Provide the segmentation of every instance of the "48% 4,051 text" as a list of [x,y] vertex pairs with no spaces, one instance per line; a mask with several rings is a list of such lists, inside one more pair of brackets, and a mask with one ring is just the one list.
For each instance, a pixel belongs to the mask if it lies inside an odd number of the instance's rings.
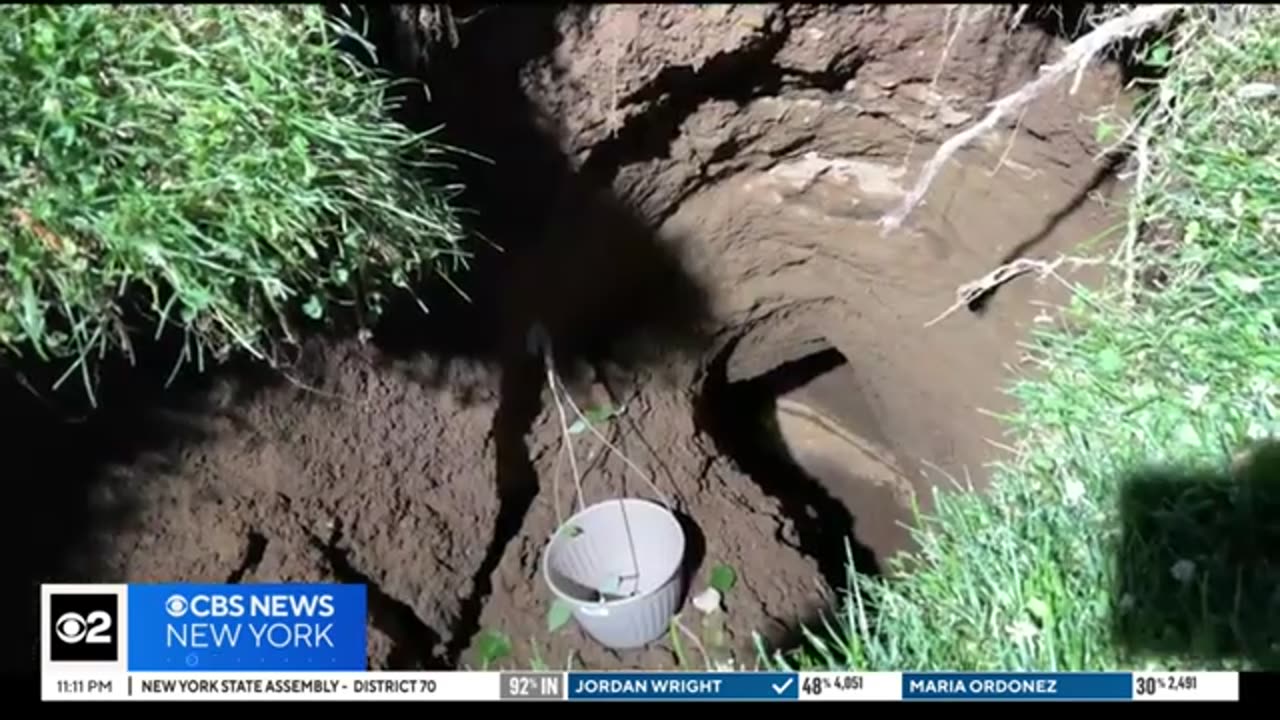
[[840,691],[840,692],[861,690],[863,686],[863,677],[856,675],[838,675],[829,677],[808,677],[803,680],[801,688],[806,695],[815,696],[821,695],[825,691]]

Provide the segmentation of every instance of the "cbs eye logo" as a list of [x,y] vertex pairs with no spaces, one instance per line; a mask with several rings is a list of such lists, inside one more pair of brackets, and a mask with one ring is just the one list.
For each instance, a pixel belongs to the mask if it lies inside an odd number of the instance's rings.
[[55,594],[50,596],[50,625],[49,629],[50,661],[116,661],[118,657],[117,620],[118,597],[113,594]]
[[169,597],[166,601],[164,606],[167,613],[171,616],[176,618],[181,617],[186,614],[188,607],[188,602],[184,597],[175,594]]

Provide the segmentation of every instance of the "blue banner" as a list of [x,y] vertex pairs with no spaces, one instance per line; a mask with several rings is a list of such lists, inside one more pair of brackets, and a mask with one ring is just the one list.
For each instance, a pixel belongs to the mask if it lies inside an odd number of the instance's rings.
[[904,672],[902,676],[902,699],[907,700],[997,700],[1001,699],[1022,700],[1130,700],[1133,695],[1133,675],[1127,672],[1067,673],[955,673],[951,672],[931,673]]
[[568,699],[629,700],[796,700],[799,696],[799,681],[796,673],[741,672],[735,673],[692,672],[643,672],[639,673],[619,672],[569,672],[568,677]]
[[260,585],[149,584],[127,586],[127,654],[129,671],[361,671],[367,668],[366,633],[366,587],[362,585],[320,584],[266,584]]

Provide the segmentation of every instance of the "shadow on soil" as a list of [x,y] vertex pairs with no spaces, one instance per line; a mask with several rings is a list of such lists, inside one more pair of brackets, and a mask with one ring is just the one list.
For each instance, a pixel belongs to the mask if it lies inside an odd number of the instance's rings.
[[394,644],[387,660],[389,666],[437,671],[452,669],[449,665],[435,661],[428,651],[436,646],[440,639],[435,631],[421,621],[412,607],[386,594],[377,583],[354,567],[345,552],[337,546],[341,528],[335,528],[334,535],[326,541],[312,537],[312,545],[321,552],[331,566],[338,581],[343,583],[362,584],[368,587],[368,613],[371,623],[390,638]]
[[1119,648],[1134,655],[1183,658],[1195,662],[1249,662],[1270,669],[1280,668],[1280,441],[1271,441],[1257,447],[1228,472],[1147,470],[1126,480],[1120,497],[1123,528],[1115,572],[1118,583],[1112,600],[1113,633]]
[[62,367],[29,361],[0,367],[0,421],[6,429],[2,445],[6,464],[2,476],[13,498],[12,517],[0,525],[0,543],[12,549],[10,563],[25,594],[23,602],[31,623],[20,623],[19,637],[0,649],[0,668],[35,668],[38,657],[39,584],[51,582],[91,582],[101,578],[102,570],[91,537],[123,527],[134,514],[128,497],[115,492],[106,479],[112,466],[132,465],[144,476],[162,475],[168,462],[166,450],[184,441],[201,439],[204,430],[194,419],[222,413],[208,402],[210,391],[224,373],[238,376],[238,395],[225,397],[222,407],[230,407],[277,380],[260,368],[237,361],[204,374],[183,370],[166,386],[181,351],[181,338],[168,334],[155,343],[135,343],[136,365],[117,358],[106,358],[98,367],[95,408],[76,377],[52,391]]
[[380,66],[396,75],[420,78],[427,89],[405,86],[397,98],[399,119],[417,132],[438,128],[437,139],[468,153],[454,155],[452,174],[464,188],[454,203],[465,209],[473,238],[471,266],[455,280],[459,290],[434,280],[418,289],[430,313],[407,301],[389,311],[375,338],[381,350],[394,355],[432,354],[446,364],[452,358],[491,362],[503,369],[529,356],[528,329],[536,321],[549,330],[561,372],[568,380],[582,373],[584,364],[606,361],[623,369],[651,365],[675,353],[696,354],[707,346],[710,314],[706,289],[685,268],[675,239],[660,242],[653,228],[612,195],[608,185],[575,170],[560,148],[554,119],[540,117],[520,85],[520,72],[530,61],[550,55],[560,39],[554,24],[562,8],[556,5],[490,6],[459,27],[459,43],[409,51],[403,43],[411,32],[389,7],[367,7],[368,16],[347,19],[380,49]]
[[[1060,223],[1074,214],[1091,198],[1101,194],[1106,198],[1114,188],[1118,172],[1127,158],[1127,154],[1115,154],[1104,160],[1085,185],[1078,190],[1066,203],[1047,218],[1044,225],[1032,235],[1020,241],[1000,259],[999,265],[1009,264],[1025,256],[1056,231]],[[996,284],[977,295],[967,303],[967,309],[975,313],[983,313],[1002,285]]]
[[683,583],[683,591],[676,607],[683,607],[695,587],[696,578],[706,556],[706,540],[705,536],[692,517],[677,509],[673,510],[684,534],[686,542],[685,554],[681,568],[681,576]]
[[559,373],[571,387],[606,364],[614,372],[653,366],[675,354],[698,355],[709,342],[710,309],[706,290],[686,271],[672,241],[658,242],[654,230],[610,194],[608,185],[576,172],[560,148],[552,119],[538,117],[520,83],[520,70],[530,61],[551,54],[559,39],[554,22],[563,8],[556,5],[496,6],[467,11],[468,19],[457,24],[458,43],[421,43],[421,29],[390,6],[371,6],[348,15],[332,4],[329,8],[380,49],[379,64],[396,75],[422,78],[431,98],[418,87],[404,90],[399,119],[416,131],[439,127],[438,140],[477,156],[457,155],[454,172],[465,189],[455,202],[471,212],[474,254],[465,273],[455,280],[461,292],[436,281],[418,291],[431,313],[426,316],[411,302],[388,312],[374,339],[388,356],[402,358],[424,353],[434,358],[432,375],[414,378],[436,388],[450,375],[449,364],[458,360],[490,364],[500,372],[500,398],[493,425],[497,459],[495,473],[499,510],[495,532],[476,575],[475,590],[464,605],[446,657],[456,662],[476,634],[483,605],[492,591],[491,578],[538,492],[538,481],[525,440],[543,403],[543,362],[531,354],[529,331],[536,322],[549,334]]
[[[850,570],[862,576],[881,577],[882,567],[874,551],[859,541],[854,513],[790,453],[776,427],[765,420],[774,417],[776,399],[847,363],[846,358],[834,348],[807,355],[756,377],[731,383],[727,379],[726,365],[737,345],[731,342],[712,362],[697,407],[697,423],[713,440],[719,452],[729,457],[768,495],[779,500],[781,512],[791,521],[797,536],[797,549],[815,561],[829,591],[839,594],[847,588]],[[797,615],[777,637],[766,638],[768,646],[786,655],[808,645],[803,630],[819,631],[838,609],[834,596],[825,606],[799,608]]]

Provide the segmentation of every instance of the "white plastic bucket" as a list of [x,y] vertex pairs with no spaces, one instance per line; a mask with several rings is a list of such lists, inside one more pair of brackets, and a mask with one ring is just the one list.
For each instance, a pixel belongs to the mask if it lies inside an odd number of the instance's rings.
[[661,637],[668,629],[683,590],[682,566],[687,540],[676,516],[662,505],[644,499],[626,498],[608,500],[589,506],[567,520],[552,539],[543,554],[543,577],[553,594],[572,608],[575,619],[590,636],[607,647],[621,649],[641,647]]

